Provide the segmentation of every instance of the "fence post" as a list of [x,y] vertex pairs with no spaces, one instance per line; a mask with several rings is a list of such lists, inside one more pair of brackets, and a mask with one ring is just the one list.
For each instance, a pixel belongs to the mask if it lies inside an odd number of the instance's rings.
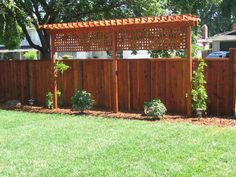
[[57,78],[56,63],[56,58],[55,43],[54,45],[55,41],[55,35],[53,32],[51,35],[51,48],[52,58],[53,74],[53,103],[54,109],[57,109],[58,107],[57,89]]
[[190,25],[188,28],[187,26],[187,56],[186,71],[186,89],[187,87],[186,94],[186,101],[187,115],[190,116],[192,115],[192,97],[191,93],[192,87],[192,29]]
[[114,98],[113,103],[113,110],[116,114],[118,111],[118,104],[119,106],[118,99],[118,72],[117,68],[118,70],[117,57],[117,39],[116,39],[117,37],[116,32],[113,32],[112,45],[113,43],[113,64],[112,62],[113,68],[112,66],[113,72],[112,70],[113,74],[113,100]]
[[231,115],[235,115],[236,112],[235,107],[235,103],[236,99],[235,101],[236,93],[236,78],[235,74],[236,70],[236,48],[230,48],[230,85],[231,83],[230,90],[230,100],[229,98],[230,102],[229,105],[230,109],[230,113]]

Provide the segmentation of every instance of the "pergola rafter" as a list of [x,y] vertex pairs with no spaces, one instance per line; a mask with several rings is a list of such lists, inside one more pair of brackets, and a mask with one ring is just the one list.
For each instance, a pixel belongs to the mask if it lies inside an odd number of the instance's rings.
[[[118,90],[117,67],[117,51],[128,50],[178,50],[182,49],[187,51],[187,61],[188,69],[186,72],[186,77],[188,84],[186,96],[187,98],[187,113],[191,115],[191,104],[192,60],[192,55],[191,26],[197,26],[199,19],[197,16],[189,15],[176,15],[174,16],[145,17],[139,18],[118,19],[112,20],[106,20],[83,22],[64,23],[43,25],[39,27],[49,31],[51,35],[52,59],[53,59],[54,67],[56,62],[55,53],[58,52],[94,51],[111,51],[113,54],[113,85],[114,111],[118,112]],[[56,80],[56,72],[54,69],[54,87],[53,91],[54,95],[54,107],[57,108],[57,100],[56,93],[57,89]]]
[[176,15],[174,16],[160,16],[148,17],[134,18],[122,19],[104,20],[94,21],[80,22],[64,23],[52,24],[42,25],[39,27],[49,30],[54,30],[58,29],[62,30],[69,29],[77,29],[81,30],[83,28],[88,28],[86,29],[90,30],[93,28],[106,27],[111,27],[114,29],[119,29],[119,26],[122,26],[122,28],[130,26],[130,25],[135,26],[150,25],[154,25],[158,24],[159,26],[162,25],[172,24],[179,25],[185,25],[196,26],[199,20],[199,17],[191,15]]

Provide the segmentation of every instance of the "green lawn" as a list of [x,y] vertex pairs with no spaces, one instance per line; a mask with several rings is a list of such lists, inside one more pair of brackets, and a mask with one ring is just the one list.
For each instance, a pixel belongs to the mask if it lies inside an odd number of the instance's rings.
[[97,118],[86,116],[54,115],[5,111],[0,110],[0,176],[40,176],[61,177],[69,176],[155,176],[236,176],[236,130],[231,128],[206,127],[181,123],[147,122],[141,121]]

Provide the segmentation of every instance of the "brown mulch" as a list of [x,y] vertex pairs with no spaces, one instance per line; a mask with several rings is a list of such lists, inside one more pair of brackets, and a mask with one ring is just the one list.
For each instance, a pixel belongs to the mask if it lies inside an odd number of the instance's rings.
[[[87,111],[83,114],[87,115],[101,117],[113,118],[117,118],[135,120],[153,121],[170,122],[184,122],[201,125],[205,125],[223,127],[232,127],[236,128],[236,117],[212,117],[214,116],[209,117],[205,117],[200,119],[195,117],[188,117],[181,115],[173,115],[169,114],[164,117],[165,118],[161,120],[147,116],[143,115],[142,113],[122,112],[115,113],[110,111],[104,110],[98,109],[100,110],[93,110]],[[69,114],[74,115],[79,113],[68,108],[62,109],[57,109],[53,110],[51,109],[47,109],[43,107],[35,106],[22,106],[15,108],[7,108],[3,106],[0,105],[0,109],[11,110],[22,111],[38,113],[45,113],[50,114],[54,113],[61,114]]]

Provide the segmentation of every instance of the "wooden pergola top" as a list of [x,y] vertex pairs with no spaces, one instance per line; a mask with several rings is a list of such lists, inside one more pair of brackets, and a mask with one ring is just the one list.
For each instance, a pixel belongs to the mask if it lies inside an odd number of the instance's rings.
[[200,20],[198,16],[190,15],[174,15],[172,16],[159,16],[149,17],[131,18],[123,19],[103,20],[96,21],[78,22],[62,23],[52,24],[40,25],[39,28],[48,30],[52,30],[73,29],[96,29],[97,27],[101,28],[102,27],[112,27],[110,28],[117,27],[123,27],[121,26],[127,27],[149,25],[156,25],[160,24],[164,25],[167,24],[169,25],[174,24],[172,25],[179,24],[183,24],[189,26],[197,26],[199,20]]

